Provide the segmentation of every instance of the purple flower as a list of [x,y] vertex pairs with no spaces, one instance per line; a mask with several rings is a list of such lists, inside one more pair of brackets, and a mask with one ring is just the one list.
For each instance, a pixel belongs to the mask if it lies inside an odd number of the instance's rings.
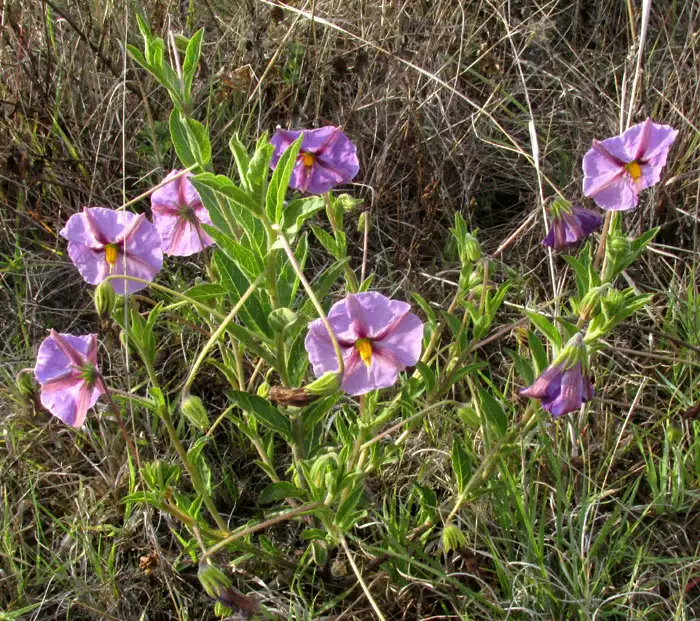
[[[422,347],[423,323],[415,314],[410,312],[410,305],[404,302],[393,301],[376,291],[349,295],[332,306],[328,319],[341,348],[345,367],[341,389],[350,395],[360,395],[376,389],[392,386],[397,380],[399,372],[418,363]],[[338,363],[332,342],[321,320],[317,319],[310,324],[305,344],[315,375],[320,378],[324,373],[338,371]]]
[[[90,284],[99,284],[110,275],[126,275],[152,281],[162,266],[163,258],[160,236],[154,226],[144,216],[125,211],[118,211],[100,207],[86,208],[83,211],[70,217],[60,234],[68,240],[68,254],[83,278]],[[143,289],[148,285],[135,281],[120,279],[109,281],[117,294],[132,293]]]
[[289,146],[303,133],[302,143],[290,181],[290,186],[303,192],[314,194],[322,194],[339,185],[350,182],[359,172],[359,163],[356,153],[356,147],[338,127],[328,126],[317,129],[300,131],[278,129],[270,140],[275,149],[270,164],[271,168],[275,169],[280,158]]
[[639,192],[658,183],[662,169],[666,163],[668,152],[677,135],[677,131],[669,126],[656,124],[649,118],[644,122],[630,127],[621,135],[600,142],[594,139],[592,148],[586,153],[583,159],[584,180],[583,185],[584,195],[591,197],[601,207],[607,210],[628,210],[637,206]]
[[[193,174],[187,173],[170,182],[154,191],[151,196],[151,207],[153,215],[153,222],[162,239],[163,250],[167,255],[180,256],[188,256],[200,252],[206,247],[214,244],[214,240],[202,229],[201,222],[208,225],[212,224],[208,211],[203,205],[199,195],[189,179]],[[167,181],[181,171],[174,170],[163,181]]]
[[571,205],[564,200],[558,199],[553,202],[551,209],[551,226],[549,232],[542,241],[543,245],[560,250],[577,243],[602,226],[603,218],[595,211]]
[[592,399],[594,395],[594,388],[589,376],[586,349],[581,335],[577,334],[567,344],[562,352],[540,375],[532,385],[520,391],[523,396],[540,400],[542,407],[556,418],[560,416],[579,409],[582,404]]
[[46,409],[65,423],[77,428],[82,426],[88,409],[94,406],[100,395],[104,393],[104,389],[97,366],[96,356],[97,350],[97,338],[95,334],[80,336],[60,334],[51,329],[50,335],[41,344],[38,351],[36,365],[34,370],[35,376],[41,387],[40,392],[41,403]]

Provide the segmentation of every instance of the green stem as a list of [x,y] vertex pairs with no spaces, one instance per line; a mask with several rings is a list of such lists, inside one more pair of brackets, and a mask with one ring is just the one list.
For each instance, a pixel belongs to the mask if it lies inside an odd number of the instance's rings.
[[[227,328],[228,324],[232,322],[249,297],[251,296],[263,278],[260,274],[252,284],[248,288],[210,337],[193,364],[184,385],[182,392],[183,398],[187,396],[194,379],[209,353],[216,343],[221,337]],[[237,349],[237,345],[233,346]]]
[[[339,229],[332,210],[330,192],[325,192],[324,197],[326,204],[326,211],[331,228],[334,234],[334,238],[337,245],[339,241]],[[359,286],[355,275],[348,262],[346,262],[344,266],[344,271],[346,279],[346,282],[351,293],[357,293]],[[339,260],[344,260],[347,256],[347,252],[344,252],[342,257],[335,257]]]
[[218,527],[225,532],[229,531],[226,523],[221,516],[215,506],[212,499],[205,488],[198,471],[195,465],[190,461],[186,451],[178,436],[168,409],[167,405],[159,409],[159,413],[165,425],[173,445],[184,465],[189,475],[195,490],[202,498],[205,505],[211,514]]
[[305,290],[316,310],[331,340],[338,362],[338,368],[336,372],[340,374],[344,374],[344,362],[342,352],[334,332],[318,299],[300,267],[286,238],[278,225],[273,225],[271,229],[278,234],[278,238],[282,244],[288,256],[290,262]]

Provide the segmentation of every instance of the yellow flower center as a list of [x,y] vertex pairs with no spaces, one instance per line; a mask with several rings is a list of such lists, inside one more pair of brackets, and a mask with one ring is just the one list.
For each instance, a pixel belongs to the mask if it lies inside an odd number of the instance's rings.
[[372,347],[370,339],[366,338],[363,338],[356,341],[355,346],[362,360],[367,367],[371,366],[372,352]]
[[304,166],[308,168],[309,168],[313,167],[315,160],[314,155],[310,153],[306,152],[302,154],[302,157]]
[[110,267],[110,273],[112,268],[116,264],[118,257],[118,246],[115,244],[109,244],[104,248],[105,254],[105,258]]
[[641,168],[637,160],[629,163],[625,164],[625,168],[635,182],[641,178],[642,174]]

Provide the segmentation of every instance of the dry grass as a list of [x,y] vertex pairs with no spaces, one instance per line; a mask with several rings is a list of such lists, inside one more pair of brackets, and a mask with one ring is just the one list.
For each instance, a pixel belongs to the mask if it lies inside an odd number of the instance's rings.
[[[230,165],[227,140],[235,130],[248,142],[277,126],[342,125],[358,146],[362,168],[356,189],[371,208],[370,268],[387,289],[420,293],[439,304],[452,296],[458,268],[446,234],[457,210],[478,230],[486,251],[493,254],[520,224],[529,223],[499,256],[499,278],[516,277],[515,303],[535,305],[570,287],[561,261],[548,262],[539,245],[543,229],[540,201],[557,193],[581,201],[581,157],[594,137],[604,137],[648,115],[681,129],[663,182],[626,221],[633,231],[662,226],[653,248],[628,275],[631,285],[657,294],[653,307],[623,329],[596,363],[606,382],[590,417],[575,423],[586,434],[573,444],[564,434],[523,449],[523,484],[556,489],[567,499],[565,516],[542,518],[548,547],[570,546],[548,556],[546,579],[530,573],[522,524],[503,518],[498,501],[471,507],[463,516],[472,551],[445,560],[443,578],[400,575],[401,563],[366,576],[387,615],[394,619],[451,618],[460,609],[471,618],[502,618],[508,596],[532,607],[513,608],[510,618],[569,618],[576,601],[582,618],[592,618],[598,604],[609,618],[691,618],[700,613],[697,600],[699,514],[693,479],[684,480],[673,510],[661,505],[647,475],[653,458],[684,461],[700,480],[700,430],[695,412],[700,338],[696,263],[700,157],[698,39],[700,4],[690,1],[653,4],[645,49],[638,50],[640,3],[613,0],[487,1],[414,0],[401,2],[318,0],[286,6],[262,1],[113,3],[100,0],[3,1],[0,37],[0,201],[0,357],[5,380],[0,396],[0,619],[211,618],[194,570],[162,516],[119,501],[132,488],[117,430],[96,423],[75,434],[15,399],[13,375],[33,363],[35,347],[47,330],[86,331],[97,324],[89,293],[68,260],[58,232],[67,218],[85,205],[117,206],[148,188],[177,163],[166,132],[170,104],[163,92],[122,54],[125,41],[136,43],[135,8],[140,5],[155,33],[206,31],[205,65],[197,79],[196,116],[209,125],[220,173]],[[455,421],[436,421],[417,432],[393,468],[372,483],[385,529],[396,536],[400,510],[419,482],[450,493],[448,450]],[[277,603],[292,618],[322,618],[310,612],[338,597],[338,605],[324,613],[359,619],[373,618],[359,590],[341,599],[346,582],[325,577],[322,588],[296,581],[291,574],[250,561],[236,575],[241,589]],[[254,517],[260,485],[249,446],[226,436],[219,447],[232,484],[222,494],[236,524]],[[509,335],[482,353],[505,385],[512,366],[502,347],[518,347]],[[529,121],[537,130],[542,178],[533,164]],[[117,377],[125,362],[116,343],[109,344]],[[555,584],[557,557],[570,577],[570,584]],[[349,230],[353,256],[361,257],[361,234]],[[190,269],[184,260],[168,278],[181,283]],[[643,59],[636,95],[630,102],[638,55]],[[188,348],[174,336],[162,356]],[[512,575],[512,592],[507,596],[497,580]],[[151,572],[138,565],[150,553],[157,563]],[[333,570],[348,571],[341,554],[335,555]],[[428,539],[420,542],[429,557],[438,543]],[[558,609],[546,593],[551,587],[562,601]],[[282,529],[274,535],[279,542],[295,535]],[[640,474],[636,497],[626,494]],[[604,608],[620,594],[619,609]],[[142,437],[159,432],[142,424]],[[461,588],[480,594],[472,602]]]

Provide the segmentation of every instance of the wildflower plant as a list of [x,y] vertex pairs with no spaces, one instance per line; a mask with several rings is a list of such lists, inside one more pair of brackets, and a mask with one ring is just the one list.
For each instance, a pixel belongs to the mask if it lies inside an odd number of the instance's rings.
[[[221,606],[241,601],[224,572],[210,560],[213,555],[257,554],[262,562],[289,562],[287,552],[252,536],[282,522],[295,522],[306,548],[296,565],[314,571],[335,547],[344,550],[375,613],[379,609],[353,560],[351,535],[359,524],[370,525],[375,507],[365,485],[371,475],[396,459],[397,447],[433,414],[451,416],[478,430],[487,452],[479,464],[458,437],[449,457],[457,491],[440,500],[429,490],[417,486],[418,510],[405,518],[415,541],[438,532],[443,551],[455,550],[467,541],[456,520],[463,505],[488,490],[492,473],[506,467],[512,446],[544,424],[595,403],[595,362],[603,338],[649,301],[649,295],[615,288],[619,274],[644,251],[654,232],[629,240],[616,220],[607,232],[605,264],[597,268],[591,254],[592,235],[603,223],[599,213],[559,200],[553,201],[552,228],[542,244],[579,253],[560,261],[573,275],[577,289],[567,305],[576,317],[561,318],[530,308],[502,334],[493,327],[517,279],[486,253],[459,212],[450,233],[459,258],[459,275],[449,304],[439,308],[408,287],[377,286],[348,250],[354,221],[366,235],[370,218],[348,186],[361,170],[351,133],[334,126],[262,134],[252,146],[236,134],[230,137],[231,167],[215,164],[206,126],[192,117],[192,85],[202,46],[201,31],[169,50],[174,57],[184,50],[184,59],[172,66],[165,59],[163,43],[139,20],[145,48],[128,47],[133,58],[166,88],[174,105],[169,124],[173,145],[185,173],[173,171],[150,194],[152,221],[127,209],[88,208],[70,218],[63,231],[70,256],[87,283],[103,287],[95,294],[99,311],[119,328],[121,341],[136,358],[130,369],[140,377],[127,392],[117,376],[110,387],[97,369],[97,336],[52,333],[40,346],[35,370],[45,408],[73,427],[91,423],[89,411],[104,393],[112,409],[128,404],[134,416],[157,415],[179,458],[179,464],[153,460],[142,445],[127,444],[138,469],[139,485],[127,500],[148,503],[181,524],[178,535],[187,553],[197,560],[203,587]],[[636,204],[637,190],[657,182],[675,132],[647,121],[617,138],[599,143],[584,157],[585,192],[605,208],[624,210]],[[213,449],[218,426],[232,427],[257,455],[256,463],[268,483],[259,491],[259,503],[269,510],[265,519],[239,524],[224,468]],[[496,386],[478,352],[495,339],[521,328],[527,322],[527,350],[511,354],[519,374],[512,387]],[[196,327],[204,338],[198,350],[186,352],[186,374],[174,382],[156,354],[174,324]],[[199,280],[180,290],[158,276],[164,257],[189,256],[195,262],[203,249],[211,254]],[[327,257],[324,266],[311,281],[306,275],[308,258],[318,253]],[[220,383],[198,381],[205,367],[220,374]],[[129,295],[138,291],[152,301],[145,310]],[[112,286],[121,297],[106,296],[104,286]],[[554,355],[548,355],[537,333],[544,337]],[[348,195],[333,192],[341,184]]]

